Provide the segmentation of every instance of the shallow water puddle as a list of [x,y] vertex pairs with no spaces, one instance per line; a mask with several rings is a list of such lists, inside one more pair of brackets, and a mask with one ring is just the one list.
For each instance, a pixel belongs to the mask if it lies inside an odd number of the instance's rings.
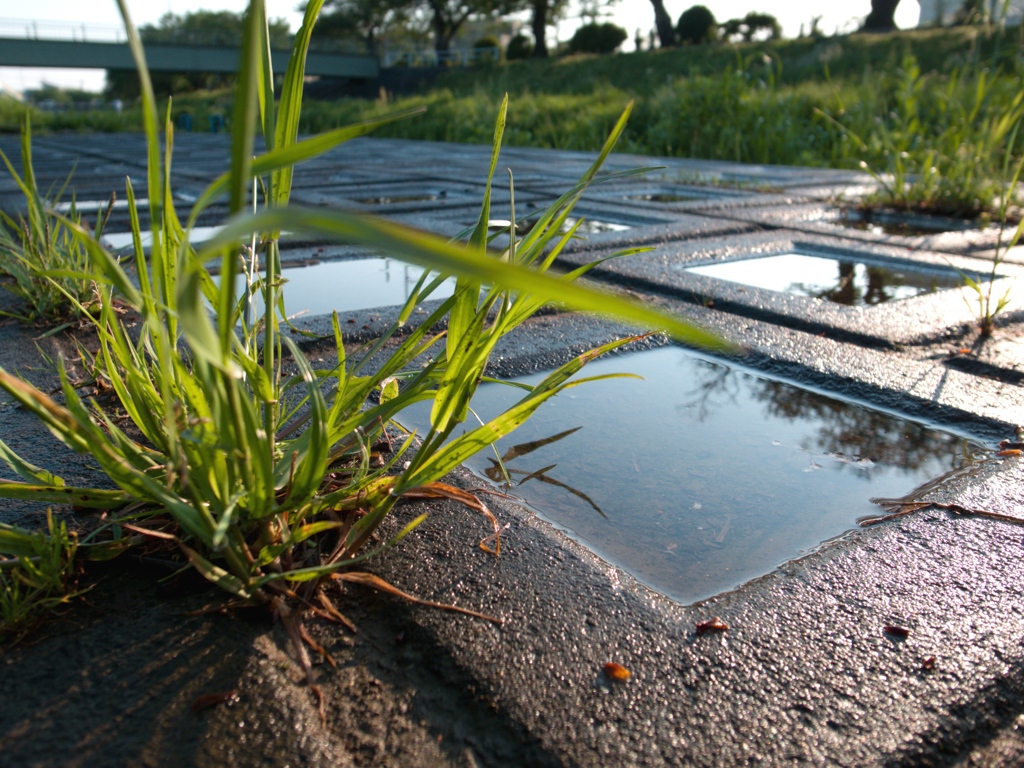
[[[625,231],[631,229],[634,225],[620,222],[591,218],[586,216],[576,217],[571,217],[566,218],[559,232],[564,233],[568,231],[575,225],[580,222],[575,234],[582,235],[610,232]],[[519,220],[516,226],[516,234],[522,236],[527,234],[537,225],[538,219]],[[509,227],[511,221],[504,219],[490,219],[487,227],[492,231],[499,231]]]
[[652,193],[647,194],[631,195],[626,199],[645,201],[659,203],[669,203],[690,201],[707,199],[708,198],[692,194]]
[[[104,232],[100,241],[113,251],[131,248],[133,243],[133,234],[129,232],[118,232],[112,233]],[[191,231],[190,242],[195,245],[211,240],[222,230],[224,226],[195,226]],[[152,244],[152,233],[148,228],[140,233],[143,248],[149,248]]]
[[[72,208],[79,213],[91,213],[101,211],[105,211],[110,205],[110,198],[103,200],[85,200],[79,201],[75,200],[55,203],[52,208],[59,213],[67,213],[71,212]],[[128,200],[114,200],[112,210],[127,210],[129,206]],[[148,205],[148,198],[142,198],[136,200],[137,207],[141,208]]]
[[567,217],[565,221],[565,225],[562,231],[568,231],[579,221],[581,222],[576,231],[577,235],[597,234],[595,233],[624,231],[634,228],[632,224],[586,217]]
[[420,194],[416,195],[394,196],[383,195],[365,198],[357,198],[355,202],[374,205],[380,205],[427,201],[434,201],[440,198],[437,194]]
[[849,306],[876,305],[960,286],[960,276],[953,270],[885,266],[851,256],[847,258],[797,253],[786,253],[778,255],[737,260],[708,265],[684,268],[689,272],[765,289],[821,299]]
[[870,232],[877,235],[889,235],[907,237],[924,236],[953,231],[964,231],[976,228],[969,221],[919,214],[905,214],[865,211],[847,211],[842,212],[839,217],[828,223],[845,228]]
[[[301,313],[310,315],[351,312],[356,310],[404,304],[423,272],[422,268],[393,259],[383,258],[368,258],[318,262],[311,265],[289,267],[285,261],[281,276],[287,280],[283,288],[286,313],[291,316]],[[439,299],[451,296],[455,285],[454,279],[450,279],[437,288],[429,298]],[[262,297],[257,296],[254,309],[257,314],[261,314],[263,307]],[[240,293],[244,287],[244,278],[239,277],[237,288]]]
[[[643,375],[646,380],[622,379],[589,383],[565,392],[544,405],[534,418],[498,445],[514,486],[510,492],[524,499],[542,515],[601,556],[656,590],[687,604],[711,596],[761,575],[856,526],[858,517],[880,513],[870,497],[900,497],[941,475],[969,464],[983,449],[965,438],[771,379],[674,347],[593,362],[582,375],[627,372]],[[482,388],[473,406],[481,418],[492,417],[517,399],[516,389],[495,385]],[[484,452],[467,463],[474,471],[500,483],[503,475],[493,454]],[[430,411],[420,410],[411,426],[424,427]],[[521,380],[536,384],[542,374]]]

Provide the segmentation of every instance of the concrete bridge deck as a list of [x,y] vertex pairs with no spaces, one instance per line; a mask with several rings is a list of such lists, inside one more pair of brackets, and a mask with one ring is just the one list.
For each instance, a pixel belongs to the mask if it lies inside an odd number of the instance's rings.
[[[135,66],[129,49],[126,43],[65,40],[28,39],[17,37],[0,37],[0,66],[133,70]],[[221,47],[172,45],[146,45],[147,63],[152,71],[232,73],[238,69],[241,50]],[[375,57],[311,52],[307,57],[306,74],[316,76],[355,79],[374,79],[380,74],[379,62]],[[283,74],[286,70],[290,51],[272,51],[273,72]]]

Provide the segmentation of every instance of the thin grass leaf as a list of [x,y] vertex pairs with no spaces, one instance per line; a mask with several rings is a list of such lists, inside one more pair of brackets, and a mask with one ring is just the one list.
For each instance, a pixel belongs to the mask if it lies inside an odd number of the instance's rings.
[[219,587],[245,600],[251,600],[253,595],[242,580],[209,561],[193,549],[183,544],[178,544],[193,566],[207,579]]
[[610,293],[565,282],[519,266],[505,263],[394,222],[341,211],[315,211],[293,208],[286,213],[272,210],[236,218],[200,251],[201,259],[223,244],[256,231],[286,227],[292,231],[353,241],[387,250],[396,256],[437,271],[470,274],[482,282],[505,286],[509,289],[532,293],[545,300],[619,319],[643,327],[662,329],[679,341],[718,350],[733,349],[727,342],[691,324]]
[[64,486],[65,482],[62,478],[23,459],[10,449],[7,444],[0,440],[0,460],[4,461],[18,476],[28,481],[46,486]]

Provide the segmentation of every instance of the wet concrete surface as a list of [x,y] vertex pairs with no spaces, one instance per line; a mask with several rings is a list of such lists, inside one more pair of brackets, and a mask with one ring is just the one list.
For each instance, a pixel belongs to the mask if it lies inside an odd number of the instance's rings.
[[[1024,525],[934,507],[844,536],[708,601],[685,607],[653,593],[514,500],[483,496],[507,529],[497,560],[475,546],[488,532],[481,517],[444,501],[400,505],[390,527],[430,510],[430,519],[373,568],[403,590],[499,616],[502,626],[411,605],[352,586],[338,600],[360,631],[310,622],[310,630],[339,665],[316,667],[325,699],[323,723],[315,697],[303,683],[283,631],[258,615],[187,615],[219,598],[212,591],[157,593],[154,576],[129,563],[88,574],[98,585],[27,641],[1,653],[5,693],[0,703],[0,765],[60,765],[1016,765],[1024,754],[1024,610],[1020,598]],[[636,227],[579,242],[562,259],[567,266],[640,242],[655,250],[606,265],[593,280],[694,320],[740,344],[743,364],[794,382],[982,436],[993,446],[1024,421],[1024,360],[1018,340],[1024,308],[1012,305],[991,339],[981,344],[958,290],[872,307],[848,308],[690,275],[682,267],[800,246],[861,251],[885,262],[978,267],[976,242],[948,237],[931,250],[796,226],[786,207],[822,211],[833,196],[863,191],[866,179],[857,173],[613,155],[609,169],[666,165],[648,176],[594,188],[583,207],[635,219]],[[449,235],[468,209],[463,198],[479,191],[490,148],[364,139],[331,152],[297,174],[297,197],[384,213]],[[125,171],[142,187],[142,141],[136,136],[46,136],[34,142],[43,186],[63,181],[77,155],[80,196],[121,187]],[[512,376],[549,368],[629,329],[595,318],[547,311],[496,349],[491,373]],[[929,490],[927,499],[1024,519],[1024,458],[1012,456],[983,463]],[[509,149],[501,157],[529,198],[541,206],[573,183],[592,159],[588,153]],[[60,451],[38,425],[4,399],[0,404],[3,439],[34,462],[75,478],[91,477],[89,461]],[[226,166],[225,137],[185,135],[176,140],[175,179],[198,188]],[[0,362],[42,384],[54,382],[33,346],[41,330],[0,324]],[[374,337],[394,315],[394,307],[341,313],[343,328],[352,343]],[[356,258],[352,247],[292,242],[285,259]],[[199,695],[238,690],[238,701],[195,714],[190,706]],[[700,201],[625,201],[630,195],[671,194],[709,191]],[[0,520],[28,525],[39,512],[6,501]],[[435,199],[371,204],[356,201],[387,192]],[[729,631],[697,635],[696,623],[718,615]],[[633,672],[624,684],[607,679],[601,669],[608,661]],[[72,350],[67,337],[39,340],[49,354]],[[326,343],[305,340],[310,358],[330,358]],[[0,208],[16,210],[16,195],[0,182]],[[483,481],[460,469],[451,481],[471,489]],[[327,332],[321,317],[302,319],[305,328]],[[0,137],[0,148],[10,156],[18,149],[11,137]],[[909,629],[906,638],[884,631],[887,625]]]

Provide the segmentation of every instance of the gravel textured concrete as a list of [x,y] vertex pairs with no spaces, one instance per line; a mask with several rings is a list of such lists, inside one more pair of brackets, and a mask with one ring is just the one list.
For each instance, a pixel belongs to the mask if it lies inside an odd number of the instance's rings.
[[[353,586],[337,598],[359,632],[311,622],[310,630],[338,664],[316,666],[325,707],[304,684],[283,631],[257,612],[194,613],[220,596],[189,582],[161,584],[145,563],[132,560],[88,572],[96,586],[22,644],[0,651],[5,694],[0,701],[0,765],[580,765],[1017,765],[1024,754],[1024,616],[1018,580],[1024,580],[1024,526],[985,513],[1024,519],[1024,458],[1009,456],[981,462],[921,492],[937,505],[827,542],[795,561],[701,603],[683,606],[651,591],[516,500],[483,495],[506,528],[498,559],[475,546],[488,531],[480,516],[445,501],[402,504],[390,527],[428,510],[430,519],[373,568],[403,590],[500,617],[501,625],[416,606]],[[768,375],[978,436],[992,447],[1024,419],[1018,307],[1005,316],[994,337],[982,344],[956,290],[858,310],[692,276],[680,267],[796,248],[854,250],[886,263],[978,265],[970,243],[922,252],[898,243],[807,230],[782,213],[790,205],[821,212],[832,195],[863,192],[865,177],[847,172],[613,156],[609,169],[664,164],[653,176],[596,188],[584,205],[595,214],[623,216],[638,226],[577,243],[563,258],[569,264],[633,243],[652,245],[650,253],[605,264],[595,281],[692,319],[738,343],[743,365]],[[375,210],[445,233],[463,216],[486,167],[488,148],[365,139],[321,157],[297,177],[297,196],[308,202]],[[66,175],[78,157],[73,186],[80,199],[119,186],[126,172],[141,186],[141,138],[136,136],[49,136],[35,141],[43,186]],[[495,352],[492,373],[510,376],[549,368],[628,329],[602,320],[549,311],[534,318]],[[591,161],[586,153],[509,149],[502,154],[528,199],[540,204],[567,186]],[[92,474],[88,460],[61,452],[24,412],[1,400],[3,439],[36,463],[82,480]],[[226,164],[224,137],[185,135],[176,140],[175,180],[197,190]],[[48,386],[54,375],[39,365],[34,328],[0,324],[0,363]],[[346,335],[353,344],[378,334],[396,310],[384,307],[341,312]],[[366,256],[353,247],[292,240],[284,257],[303,262]],[[39,511],[9,501],[0,506],[0,521],[30,524]],[[195,714],[191,706],[201,695],[237,691],[237,700]],[[39,341],[48,354],[71,351],[71,338],[59,336]],[[0,179],[0,206],[15,211],[18,202],[9,181]],[[688,189],[704,199],[658,204],[643,195],[682,195]],[[627,682],[612,681],[602,670],[611,661],[631,670]],[[698,634],[696,625],[717,615],[729,630]],[[449,479],[472,490],[483,482],[462,468]],[[326,342],[306,338],[303,346],[313,360],[326,355]],[[303,319],[305,329],[326,333],[324,317]],[[0,136],[0,147],[10,156],[16,144]]]

